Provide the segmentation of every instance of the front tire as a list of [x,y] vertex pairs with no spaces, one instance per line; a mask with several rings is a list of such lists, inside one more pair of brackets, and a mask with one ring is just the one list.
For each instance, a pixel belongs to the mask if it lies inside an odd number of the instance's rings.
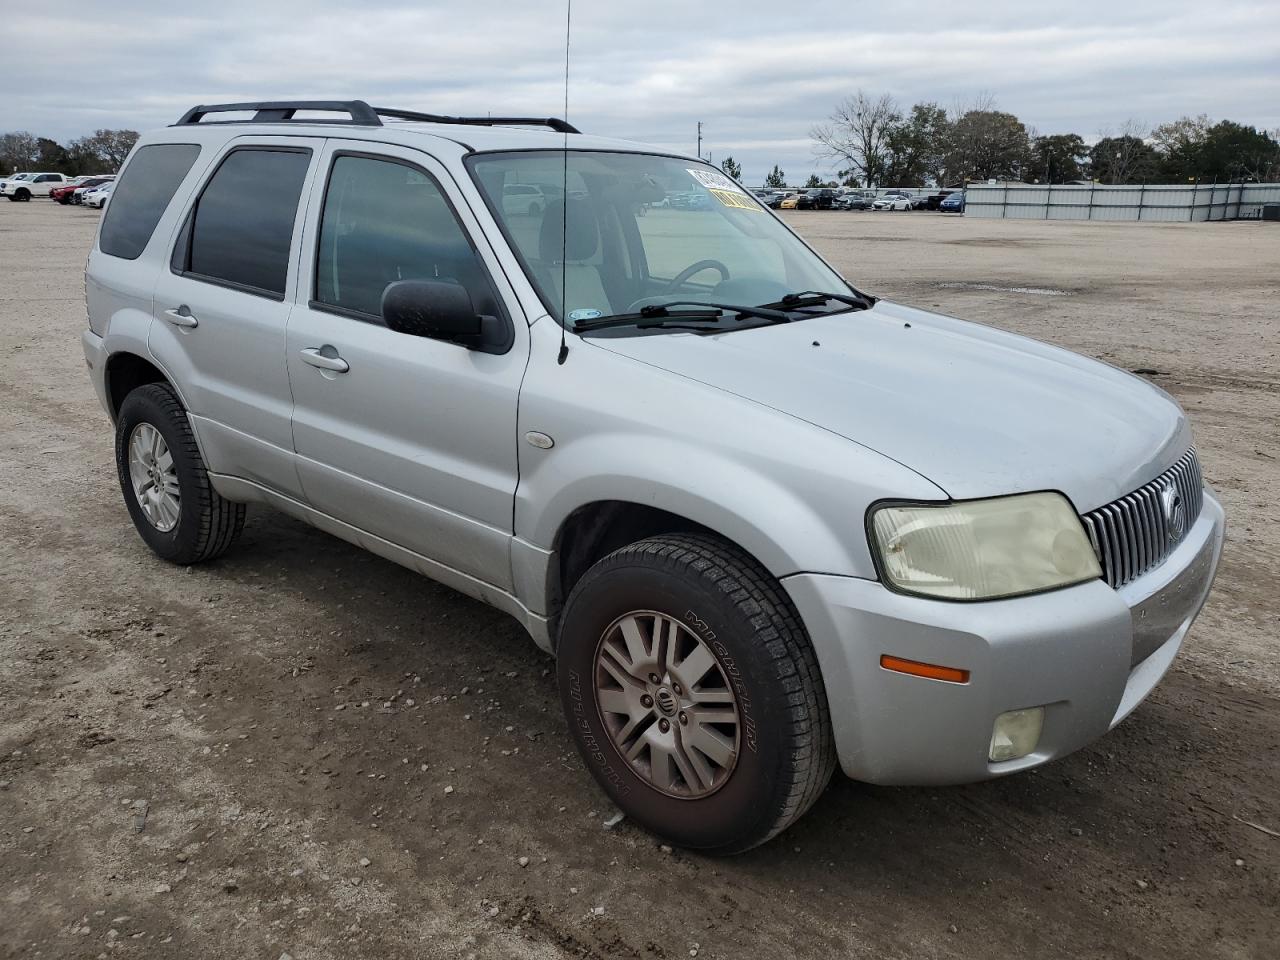
[[746,851],[780,833],[807,811],[829,782],[836,760],[823,680],[803,625],[784,590],[755,560],[736,547],[709,535],[679,534],[651,538],[621,548],[594,565],[573,588],[562,614],[557,660],[560,693],[575,741],[590,771],[617,806],[646,829],[682,847],[723,855]]
[[226,500],[212,487],[185,410],[169,384],[151,383],[132,390],[121,405],[117,421],[115,452],[122,494],[139,535],[158,556],[172,563],[186,565],[210,560],[224,552],[240,535],[245,519],[245,505]]
[[31,199],[31,193],[25,189],[18,189],[14,195],[14,199],[25,203]]

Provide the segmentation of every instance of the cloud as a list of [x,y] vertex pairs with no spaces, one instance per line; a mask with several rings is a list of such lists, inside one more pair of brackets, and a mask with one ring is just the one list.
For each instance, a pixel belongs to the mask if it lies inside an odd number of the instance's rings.
[[[814,158],[807,131],[855,88],[890,93],[905,105],[924,99],[950,106],[984,91],[1041,133],[1076,132],[1090,139],[1134,116],[1153,123],[1201,112],[1267,128],[1280,127],[1280,5],[1224,0],[1210,14],[1190,3],[1084,1],[1045,10],[1044,5],[996,3],[973,10],[942,2],[908,2],[867,10],[824,0],[806,6],[803,19],[785,19],[775,3],[741,0],[730,7],[659,0],[640,4],[580,3],[574,11],[569,114],[583,130],[693,152],[697,121],[704,121],[704,148],[718,160],[733,153],[754,183],[776,162],[795,179],[824,168]],[[68,0],[53,8],[27,8],[8,18],[0,78],[4,99],[0,129],[23,129],[65,140],[102,126],[146,128],[171,123],[193,103],[282,98],[363,98],[379,104],[451,113],[563,113],[563,6],[559,3],[378,2],[231,2],[175,13],[171,2],[121,2],[105,8],[90,0]]]

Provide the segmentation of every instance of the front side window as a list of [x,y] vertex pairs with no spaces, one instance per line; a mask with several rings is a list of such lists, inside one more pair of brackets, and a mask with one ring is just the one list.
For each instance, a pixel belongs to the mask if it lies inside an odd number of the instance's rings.
[[[755,305],[777,301],[788,293],[813,290],[848,292],[849,287],[755,199],[713,167],[695,161],[649,154],[570,151],[567,158],[560,150],[479,154],[468,160],[471,172],[551,315],[573,323],[596,317],[630,313],[647,306],[692,299]],[[538,203],[512,203],[525,190],[532,191]]]
[[[311,161],[310,149],[252,147],[236,149],[225,157],[199,197],[180,241],[186,249],[174,252],[181,261],[180,272],[280,299],[284,296],[292,238],[302,186]],[[112,207],[119,201],[113,196]]]
[[503,315],[485,268],[437,182],[420,169],[405,163],[359,155],[340,155],[335,158],[327,186],[318,239],[314,305],[330,307],[380,323],[382,295],[389,283],[412,279],[445,280],[460,283],[467,291],[478,314]]
[[132,260],[141,255],[178,187],[190,170],[200,152],[200,146],[193,144],[154,144],[141,147],[132,155],[118,181],[100,231],[99,246],[104,254]]

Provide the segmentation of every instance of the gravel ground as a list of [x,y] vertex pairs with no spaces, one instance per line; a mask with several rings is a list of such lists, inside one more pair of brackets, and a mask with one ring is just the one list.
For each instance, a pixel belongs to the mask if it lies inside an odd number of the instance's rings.
[[93,212],[38,202],[0,206],[0,955],[31,957],[415,958],[420,957],[1065,957],[1274,958],[1280,930],[1280,716],[1277,575],[1280,571],[1280,333],[1276,313],[1280,228],[1266,224],[1143,225],[982,221],[931,214],[796,213],[790,222],[868,291],[1041,337],[1150,375],[1190,410],[1207,476],[1229,509],[1230,535],[1215,593],[1171,673],[1146,704],[1105,740],[1045,769],[982,785],[947,789],[875,789],[839,779],[801,824],[761,850],[720,862],[669,850],[613,814],[571,750],[546,660],[505,616],[296,522],[254,509],[239,547],[215,564],[185,571],[156,561],[133,532],[116,483],[109,430],[81,364],[82,267],[96,218]]

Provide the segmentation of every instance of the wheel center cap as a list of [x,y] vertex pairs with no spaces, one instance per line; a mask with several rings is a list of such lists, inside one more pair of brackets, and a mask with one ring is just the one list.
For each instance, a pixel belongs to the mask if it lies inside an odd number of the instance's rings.
[[678,706],[677,700],[673,692],[668,688],[664,686],[656,690],[655,699],[660,710],[665,716],[669,717],[675,714]]

